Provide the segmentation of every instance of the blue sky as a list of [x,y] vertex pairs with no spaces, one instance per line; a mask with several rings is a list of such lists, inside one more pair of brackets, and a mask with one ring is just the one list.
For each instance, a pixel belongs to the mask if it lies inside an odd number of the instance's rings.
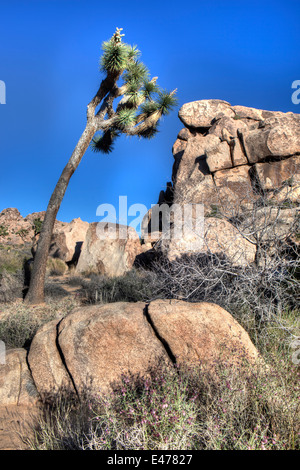
[[159,135],[151,141],[123,137],[118,140],[113,153],[108,156],[87,151],[70,183],[58,215],[58,220],[69,221],[76,217],[92,222],[98,220],[95,213],[99,204],[108,203],[117,206],[119,196],[128,195],[128,205],[139,203],[149,207],[157,202],[159,193],[171,179],[173,161],[172,146],[182,125],[177,116],[180,105],[190,101],[213,98],[224,99],[234,105],[244,105],[263,109],[300,112],[300,106],[291,103],[292,81],[300,79],[300,4],[299,0],[229,1],[139,1],[48,0],[0,1],[0,79],[6,83],[6,105],[0,105],[0,211],[7,207],[17,207],[23,216],[35,211],[45,210],[57,180],[85,126],[86,106],[97,90],[102,77],[98,69],[102,42],[110,38],[117,27],[123,27],[127,44],[136,44],[143,54],[141,58],[154,76],[158,76],[161,87],[178,90],[179,107],[161,122]]

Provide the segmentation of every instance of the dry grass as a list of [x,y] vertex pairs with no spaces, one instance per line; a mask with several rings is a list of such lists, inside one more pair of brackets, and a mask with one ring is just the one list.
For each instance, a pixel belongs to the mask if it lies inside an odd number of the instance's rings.
[[37,430],[36,439],[30,443],[32,449],[39,450],[247,450],[280,450],[300,448],[299,381],[299,369],[286,361],[273,356],[268,358],[273,362],[269,369],[235,371],[220,363],[214,376],[209,375],[198,366],[190,370],[175,368],[166,368],[158,365],[147,378],[124,376],[121,385],[110,394],[102,397],[88,396],[79,402],[63,394],[58,395],[51,404],[47,404]]

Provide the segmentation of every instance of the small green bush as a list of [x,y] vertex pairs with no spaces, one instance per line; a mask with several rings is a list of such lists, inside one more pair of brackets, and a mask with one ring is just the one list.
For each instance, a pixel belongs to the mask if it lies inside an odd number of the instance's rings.
[[7,230],[7,229],[4,225],[0,225],[0,237],[5,237],[10,233]]
[[19,274],[20,275],[10,273],[4,270],[5,271],[0,272],[0,303],[6,303],[15,301],[18,298],[22,298],[23,282],[23,276]]
[[30,251],[25,247],[22,249],[4,245],[0,245],[0,273],[4,271],[11,273],[17,273],[22,271],[25,261],[31,257]]

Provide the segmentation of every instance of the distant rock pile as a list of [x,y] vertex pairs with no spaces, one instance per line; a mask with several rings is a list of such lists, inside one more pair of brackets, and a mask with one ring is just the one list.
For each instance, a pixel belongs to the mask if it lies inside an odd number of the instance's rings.
[[[36,222],[41,223],[45,216],[45,211],[32,213],[23,218],[18,209],[14,208],[6,208],[0,214],[0,243],[14,245],[23,245],[27,243],[31,244],[34,239],[37,227]],[[54,231],[58,230],[65,225],[64,222],[56,221]]]

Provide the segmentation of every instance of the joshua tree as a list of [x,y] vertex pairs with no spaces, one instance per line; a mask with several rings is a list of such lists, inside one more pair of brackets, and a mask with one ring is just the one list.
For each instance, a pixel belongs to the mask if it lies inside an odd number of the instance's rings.
[[[89,145],[91,145],[92,150],[107,153],[112,151],[115,139],[123,133],[132,136],[137,136],[149,139],[156,135],[159,119],[168,113],[178,103],[175,96],[176,90],[168,92],[159,88],[156,83],[157,77],[150,79],[148,68],[139,60],[140,52],[136,47],[122,42],[122,29],[117,28],[111,39],[102,44],[103,53],[100,63],[101,70],[105,75],[96,94],[87,107],[87,124],[73,152],[58,181],[50,199],[44,220],[34,260],[30,286],[26,298],[26,302],[33,304],[44,302],[44,291],[46,264],[55,220],[70,179],[78,166]],[[117,106],[113,107],[114,101],[119,98]]]

